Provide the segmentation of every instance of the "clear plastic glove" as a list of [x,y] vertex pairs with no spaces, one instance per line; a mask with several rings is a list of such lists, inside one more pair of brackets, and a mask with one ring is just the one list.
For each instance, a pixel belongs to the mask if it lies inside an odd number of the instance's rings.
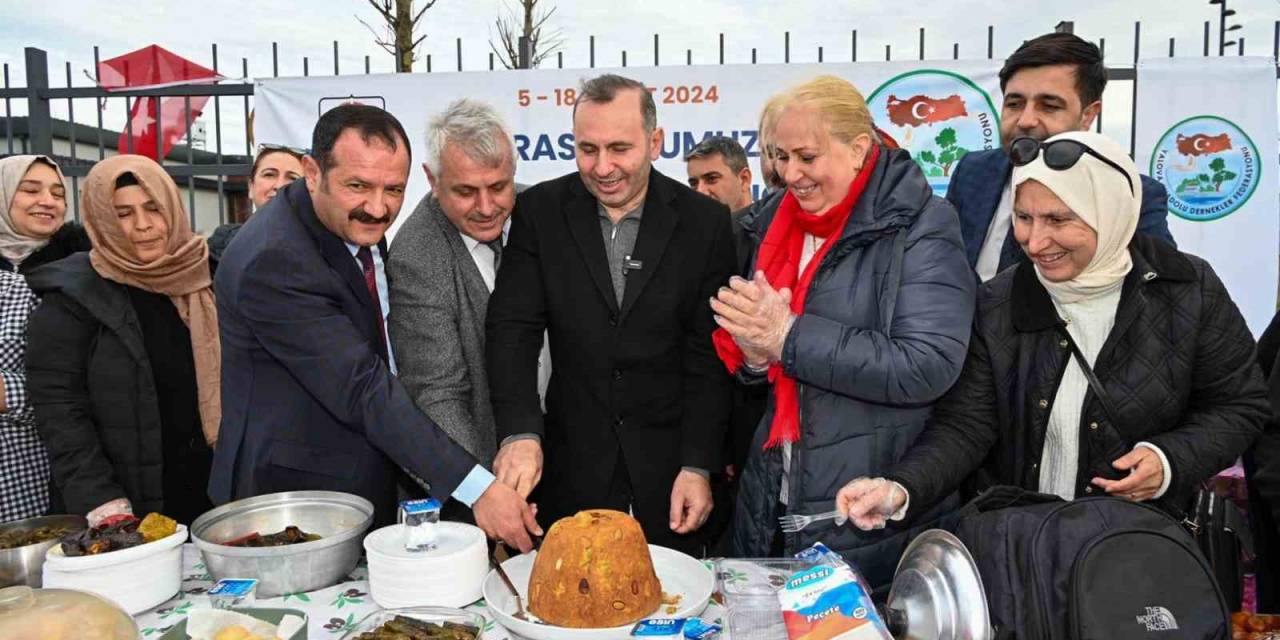
[[837,510],[843,515],[835,520],[839,526],[848,520],[860,529],[866,531],[883,529],[888,521],[906,504],[907,496],[898,484],[883,478],[874,478],[860,477],[850,482],[840,489],[836,498]]
[[107,502],[99,506],[92,510],[86,515],[86,519],[90,527],[95,527],[104,519],[110,516],[119,515],[133,515],[131,504],[127,498],[119,498]]
[[790,289],[775,290],[769,283],[763,272],[757,272],[754,280],[746,280],[736,276],[731,278],[727,287],[721,287],[711,304],[717,324],[729,332],[743,352],[748,362],[759,364],[780,360],[785,339],[795,319],[790,308],[792,293]]

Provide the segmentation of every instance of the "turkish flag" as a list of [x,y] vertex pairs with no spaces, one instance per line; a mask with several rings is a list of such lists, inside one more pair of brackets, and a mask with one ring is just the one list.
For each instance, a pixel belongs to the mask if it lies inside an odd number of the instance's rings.
[[1188,156],[1208,155],[1232,149],[1231,141],[1227,133],[1223,133],[1213,136],[1202,133],[1198,133],[1188,137],[1181,134],[1177,134],[1176,143],[1179,153]]
[[923,125],[937,123],[968,115],[962,97],[954,95],[939,99],[919,94],[903,101],[892,94],[888,99],[886,107],[890,121],[900,127],[917,127]]
[[[193,96],[189,98],[190,109],[187,108],[188,97],[143,97],[136,99],[130,113],[129,124],[123,129],[118,142],[118,152],[140,154],[159,161],[169,153],[178,140],[185,136],[190,123],[200,116],[209,96]],[[224,78],[212,70],[185,59],[155,44],[139,50],[100,62],[98,68],[100,86],[108,90],[128,90],[160,88],[179,85],[213,83]]]

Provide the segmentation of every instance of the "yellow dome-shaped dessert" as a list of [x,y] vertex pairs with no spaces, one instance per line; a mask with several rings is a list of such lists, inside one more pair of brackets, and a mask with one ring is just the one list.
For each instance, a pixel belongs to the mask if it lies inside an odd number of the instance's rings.
[[609,510],[588,510],[558,521],[550,528],[535,559],[528,590],[530,612],[549,624],[575,628],[603,628],[631,624],[652,614],[660,607],[662,592],[643,532],[638,522],[626,513]]

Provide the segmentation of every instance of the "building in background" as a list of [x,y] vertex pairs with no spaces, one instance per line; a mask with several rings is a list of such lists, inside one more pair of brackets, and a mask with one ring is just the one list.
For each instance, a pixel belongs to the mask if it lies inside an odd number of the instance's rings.
[[[223,222],[243,222],[251,211],[246,176],[230,176],[222,179],[220,194],[218,177],[174,177],[196,232],[207,235]],[[68,208],[76,220],[81,219],[78,207],[79,180],[100,157],[109,157],[121,153],[116,147],[121,133],[78,123],[73,126],[67,120],[53,119],[51,123],[54,159],[59,163],[70,182]],[[221,155],[196,147],[175,145],[162,163],[167,167],[209,166],[211,174],[215,174],[219,165],[252,164],[252,157],[241,155]],[[28,117],[0,118],[0,157],[30,153]],[[197,128],[193,125],[192,131],[195,138]]]

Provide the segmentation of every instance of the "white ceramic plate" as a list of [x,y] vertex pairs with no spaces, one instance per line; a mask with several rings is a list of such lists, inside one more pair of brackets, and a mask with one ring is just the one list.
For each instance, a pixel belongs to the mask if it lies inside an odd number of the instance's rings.
[[115,601],[131,614],[135,615],[162,603],[180,590],[182,561],[181,547],[188,537],[187,527],[178,524],[177,532],[165,538],[126,549],[90,556],[66,557],[59,544],[48,550],[43,568],[43,583],[46,588],[64,588],[85,590]]
[[[669,596],[680,596],[677,613],[670,614],[665,611],[665,605],[648,617],[685,618],[699,615],[709,603],[714,586],[714,574],[701,561],[682,553],[663,547],[649,545],[650,553],[663,593]],[[516,606],[515,599],[495,571],[491,570],[485,580],[483,587],[484,598],[499,624],[520,637],[532,640],[629,640],[633,625],[596,629],[569,628],[515,619]],[[501,565],[519,591],[523,602],[527,605],[527,588],[536,551],[509,559]]]

